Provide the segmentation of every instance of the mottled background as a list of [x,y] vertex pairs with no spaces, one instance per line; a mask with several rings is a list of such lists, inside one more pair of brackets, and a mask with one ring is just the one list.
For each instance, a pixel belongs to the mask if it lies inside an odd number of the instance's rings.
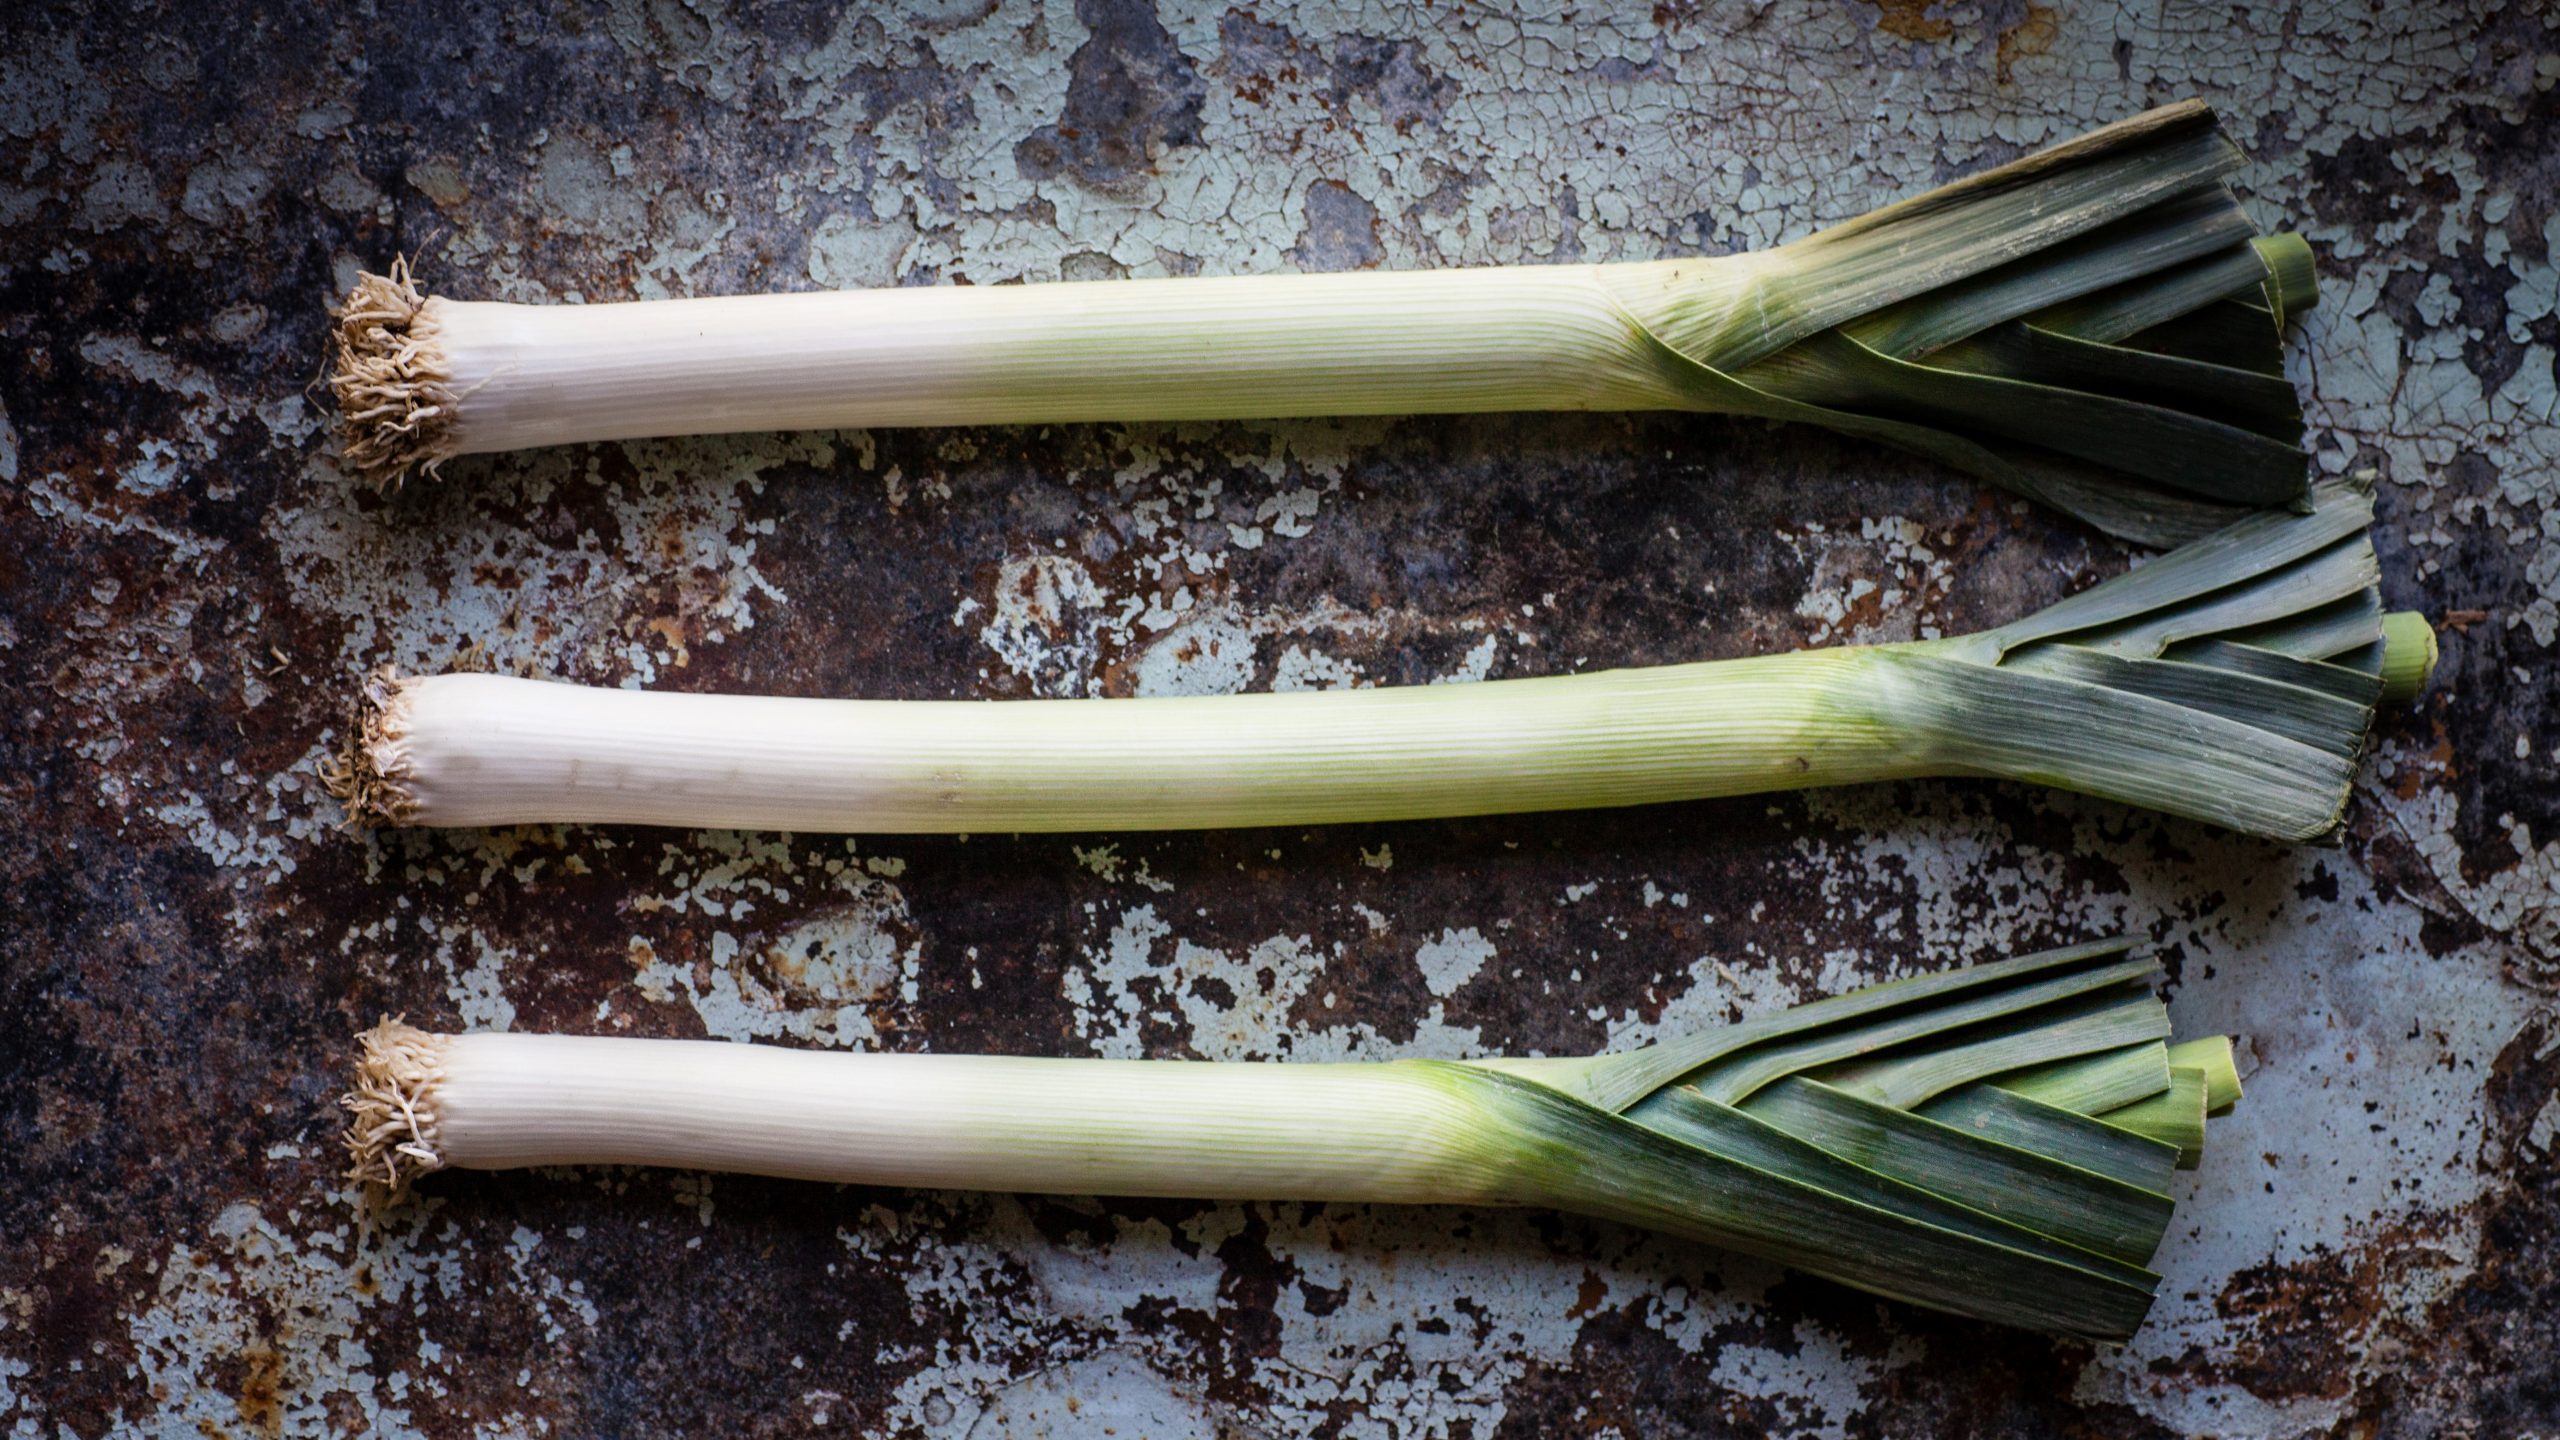
[[[0,806],[0,1429],[11,1436],[1072,1431],[1129,1435],[2520,1435],[2560,1430],[2559,790],[2551,774],[2560,563],[2556,16],[2532,3],[2107,5],[2070,0],[1675,0],[1622,20],[1326,7],[922,4],[895,18],[825,4],[626,0],[554,22],[514,4],[121,6],[15,5],[0,23]],[[2296,851],[2021,788],[1947,783],[1571,817],[1166,838],[880,839],[583,829],[346,837],[313,775],[363,666],[433,667],[480,643],[498,666],[607,684],[894,696],[1114,695],[1515,676],[1948,631],[2005,618],[2127,562],[2123,549],[1918,462],[1806,431],[1683,417],[1517,418],[798,435],[609,446],[467,462],[385,499],[341,473],[312,392],[331,297],[404,250],[454,295],[561,302],[796,287],[1627,258],[1762,246],[2159,100],[2209,96],[2253,150],[2252,208],[2313,238],[2325,296],[2293,347],[2323,469],[2378,468],[2387,599],[2452,619],[2437,688],[2384,728],[2339,849]],[[1739,1016],[1855,981],[2123,929],[2157,942],[2184,1026],[2242,1033],[2251,1093],[2185,1191],[2152,1323],[2120,1353],[1939,1319],[1645,1233],[1539,1213],[1031,1200],[613,1170],[442,1177],[370,1230],[339,1173],[335,1108],[355,1028],[388,1010],[425,1022],[946,1051],[1291,1058],[1584,1051]]]

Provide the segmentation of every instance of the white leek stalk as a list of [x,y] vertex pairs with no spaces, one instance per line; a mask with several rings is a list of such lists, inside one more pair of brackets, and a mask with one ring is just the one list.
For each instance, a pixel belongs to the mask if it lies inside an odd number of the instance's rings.
[[2298,405],[2277,354],[2283,316],[2312,302],[2310,253],[2295,236],[2261,240],[2223,183],[2242,157],[2201,103],[2157,110],[1763,253],[1652,262],[789,294],[536,307],[421,295],[403,265],[362,279],[339,313],[333,377],[345,457],[383,484],[459,455],[642,436],[772,429],[1543,410],[1698,410],[1807,421],[1927,454],[2149,544],[2192,539],[2253,505],[2301,503],[2307,482]]
[[[2121,1340],[2141,1321],[2158,1278],[2145,1269],[2170,1222],[2169,1178],[2187,1138],[2200,1145],[2208,1094],[2238,1095],[2227,1042],[2171,1049],[2154,966],[2107,942],[1891,983],[1642,1049],[1581,1059],[1285,1064],[829,1053],[719,1042],[485,1033],[440,1036],[389,1021],[366,1035],[348,1137],[357,1178],[387,1197],[429,1171],[594,1163],[678,1166],[847,1183],[1135,1196],[1547,1206],[1644,1226],[1763,1256],[1876,1293],[1958,1313],[2100,1339]],[[2194,1134],[2151,1135],[2189,1097]],[[2113,1078],[2103,1088],[2070,1081],[2095,1070]]]
[[2337,827],[2382,684],[2386,648],[2364,484],[2325,485],[2311,514],[2265,512],[2007,627],[1955,639],[1466,685],[1180,698],[1005,701],[868,701],[636,692],[477,674],[374,678],[329,783],[358,823],[458,826],[587,822],[816,831],[997,832],[1300,825],[1619,805],[1927,776],[1990,775],[2042,782],[2274,837],[2313,840]]

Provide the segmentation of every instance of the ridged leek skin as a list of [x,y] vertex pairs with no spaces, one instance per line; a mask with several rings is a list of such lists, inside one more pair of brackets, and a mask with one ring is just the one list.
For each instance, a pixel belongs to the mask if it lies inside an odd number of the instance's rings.
[[2319,840],[2339,825],[2389,660],[2364,481],[2324,484],[2310,513],[2264,512],[2008,626],[1955,639],[1470,684],[1204,697],[1003,701],[886,701],[641,692],[477,674],[374,678],[329,782],[358,823],[456,826],[583,822],[876,833],[1150,830],[1359,822],[1639,804],[1928,776],[1993,776],[2065,788],[2278,839]]
[[[2124,1339],[2145,1314],[2157,1279],[2146,1267],[2173,1218],[2168,1179],[2186,1143],[2202,1144],[2208,1070],[2168,1065],[2157,967],[2110,940],[1894,982],[1634,1051],[1577,1059],[1288,1064],[836,1053],[720,1042],[498,1033],[434,1034],[388,1020],[364,1037],[348,1138],[358,1179],[386,1199],[430,1172],[591,1163],[677,1166],[846,1183],[1210,1199],[1531,1205],[1594,1215],[1751,1253],[1875,1293],[1957,1313],[2103,1340]],[[2116,1077],[2101,1095],[2068,1078],[2096,1071]]]
[[671,434],[838,427],[1154,421],[1542,410],[1685,410],[1814,423],[1933,457],[2146,544],[2189,540],[2252,506],[2301,504],[2308,474],[2298,403],[2281,370],[2280,328],[2313,297],[2309,252],[2295,236],[2261,237],[2224,183],[2243,157],[2205,106],[2169,105],[1764,252],[1619,263],[890,289],[529,306],[422,294],[403,265],[362,278],[339,311],[333,373],[344,459],[385,485],[460,455]]
[[560,1163],[651,1164],[902,1186],[1225,1199],[1502,1198],[1500,1154],[1482,1138],[1501,1131],[1483,1096],[1432,1064],[1226,1064],[914,1054],[846,1054],[707,1042],[485,1033],[446,1038],[437,1104],[444,1164],[477,1170]]
[[1472,685],[1130,700],[864,701],[620,691],[469,673],[390,682],[369,765],[399,783],[405,824],[506,825],[534,820],[914,833],[1186,829],[1364,821],[1635,804],[1682,796],[1737,794],[1921,773],[1926,756],[1878,722],[1874,688],[1888,681],[1873,654],[1843,651]]

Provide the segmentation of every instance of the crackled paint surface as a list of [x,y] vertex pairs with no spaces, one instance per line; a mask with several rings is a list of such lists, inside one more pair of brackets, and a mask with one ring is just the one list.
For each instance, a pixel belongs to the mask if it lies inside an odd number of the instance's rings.
[[[1488,7],[920,3],[895,19],[840,6],[628,0],[564,21],[512,6],[294,7],[19,5],[0,20],[0,858],[0,1434],[1655,1435],[2513,1435],[2559,1429],[2560,809],[2552,678],[2559,661],[2560,38],[2539,6],[1736,0],[1550,23]],[[433,667],[476,645],[498,666],[607,684],[989,698],[1458,681],[1970,629],[2126,563],[2122,551],[1915,462],[1808,432],[1676,417],[1557,417],[781,436],[614,446],[472,462],[382,499],[335,468],[309,390],[332,295],[403,250],[453,294],[557,302],[779,288],[1663,256],[1767,244],[2141,106],[2192,92],[2217,101],[2252,148],[2251,203],[2315,241],[2325,297],[2294,345],[2322,466],[2379,469],[2387,599],[2454,619],[2435,692],[2385,727],[2340,849],[2294,852],[2072,799],[1959,783],[1583,816],[1196,837],[887,840],[578,829],[346,838],[313,775],[362,666]],[[1287,1058],[1583,1051],[1749,1014],[1849,983],[2116,929],[2157,944],[2183,1025],[2241,1033],[2251,1094],[2186,1187],[2151,1325],[2115,1354],[1933,1318],[1655,1236],[1537,1213],[1115,1202],[865,1191],[645,1171],[438,1177],[413,1206],[368,1219],[337,1175],[335,1104],[355,1028],[388,1011],[424,1022],[946,1051]]]

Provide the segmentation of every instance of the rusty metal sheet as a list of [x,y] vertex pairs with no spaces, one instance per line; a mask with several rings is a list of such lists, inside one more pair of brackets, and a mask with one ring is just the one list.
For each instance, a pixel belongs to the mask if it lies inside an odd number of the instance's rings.
[[[363,7],[21,4],[0,19],[0,860],[0,1433],[1491,1435],[2517,1435],[2558,1429],[2560,797],[2551,766],[2560,594],[2558,43],[2541,6],[1731,0],[1541,21],[1493,7],[919,3],[896,15],[798,1],[622,0],[570,16],[486,3]],[[2325,294],[2293,348],[2324,469],[2379,468],[2386,598],[2455,619],[2436,690],[2382,731],[2340,849],[2291,850],[2021,788],[1946,783],[1581,816],[1170,838],[890,839],[557,829],[347,838],[314,775],[363,666],[435,667],[475,643],[504,667],[610,684],[919,696],[1130,694],[1515,676],[1953,630],[2000,619],[2127,562],[2123,550],[1917,462],[1807,431],[1682,417],[1535,417],[796,435],[607,446],[466,462],[385,498],[341,474],[310,390],[331,297],[404,250],[450,293],[551,302],[798,287],[1661,256],[1760,245],[2183,93],[2222,103],[2253,150],[2251,206],[2313,238]],[[1933,1318],[1655,1236],[1539,1213],[1035,1200],[607,1170],[437,1177],[419,1202],[369,1226],[338,1172],[335,1107],[356,1027],[389,1010],[426,1022],[956,1051],[1296,1058],[1593,1050],[1905,970],[2124,929],[2167,956],[2182,1024],[2239,1032],[2251,1093],[2183,1194],[2159,1309],[2116,1353]]]

